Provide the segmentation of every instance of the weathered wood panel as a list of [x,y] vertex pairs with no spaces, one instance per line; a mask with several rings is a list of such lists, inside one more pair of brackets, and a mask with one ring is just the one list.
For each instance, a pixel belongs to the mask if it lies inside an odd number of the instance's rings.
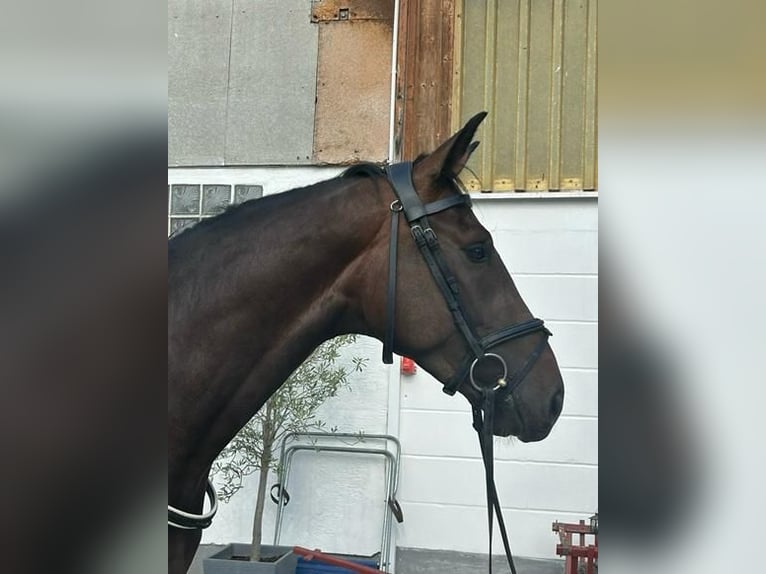
[[396,153],[402,159],[412,158],[421,153],[432,151],[443,140],[451,134],[451,127],[454,23],[454,0],[402,0],[400,6],[400,16],[397,75],[397,120]]

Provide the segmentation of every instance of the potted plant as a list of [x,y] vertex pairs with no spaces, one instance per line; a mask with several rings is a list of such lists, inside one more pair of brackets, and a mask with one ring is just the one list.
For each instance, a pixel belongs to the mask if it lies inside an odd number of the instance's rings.
[[297,558],[288,547],[262,546],[262,528],[266,490],[269,470],[277,470],[278,460],[276,450],[287,433],[326,429],[326,423],[318,418],[316,410],[329,398],[336,396],[339,390],[348,386],[350,373],[363,371],[367,360],[353,356],[350,365],[338,363],[341,349],[356,340],[355,336],[349,335],[329,340],[316,349],[229,443],[213,464],[212,472],[220,500],[227,502],[241,489],[244,477],[258,471],[259,479],[253,523],[251,545],[232,543],[202,562],[205,574],[278,572],[294,572]]

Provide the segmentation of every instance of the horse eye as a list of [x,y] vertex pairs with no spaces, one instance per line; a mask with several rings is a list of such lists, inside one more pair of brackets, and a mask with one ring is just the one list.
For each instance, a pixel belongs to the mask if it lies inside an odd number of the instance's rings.
[[465,250],[468,256],[471,261],[476,262],[480,262],[485,261],[488,257],[487,251],[484,245],[480,244],[476,244],[469,247]]

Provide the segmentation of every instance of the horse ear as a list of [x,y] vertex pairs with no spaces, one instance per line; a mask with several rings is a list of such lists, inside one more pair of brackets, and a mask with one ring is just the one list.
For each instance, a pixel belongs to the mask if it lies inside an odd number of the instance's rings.
[[466,159],[464,163],[463,164],[463,168],[467,162],[467,161],[476,149],[480,145],[480,141],[473,141],[469,146]]
[[467,121],[464,127],[418,163],[415,171],[420,173],[432,182],[444,175],[451,178],[456,177],[465,166],[470,156],[480,143],[472,140],[478,127],[486,116],[488,112],[480,112]]

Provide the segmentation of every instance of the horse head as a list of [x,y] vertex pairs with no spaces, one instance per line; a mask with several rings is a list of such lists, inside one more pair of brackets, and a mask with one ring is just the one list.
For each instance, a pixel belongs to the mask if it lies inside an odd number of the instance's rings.
[[[398,225],[395,249],[383,240],[377,242],[379,264],[390,259],[385,250],[397,252],[395,278],[389,269],[389,294],[395,292],[395,313],[377,310],[369,315],[378,318],[377,334],[386,329],[380,322],[385,316],[394,335],[392,345],[397,353],[410,357],[445,385],[445,392],[461,392],[475,408],[480,408],[485,384],[496,391],[493,433],[500,436],[514,435],[524,442],[541,440],[548,435],[562,409],[564,389],[556,359],[547,341],[548,331],[530,313],[494,245],[490,234],[472,211],[470,199],[457,184],[457,177],[478,144],[473,137],[486,112],[475,116],[457,133],[431,153],[402,168],[388,169],[392,218],[402,217],[406,224]],[[405,189],[409,184],[411,192],[397,188],[397,180]],[[407,193],[416,194],[418,199],[407,198]],[[383,235],[392,233],[384,226]],[[378,277],[387,276],[379,269]]]

